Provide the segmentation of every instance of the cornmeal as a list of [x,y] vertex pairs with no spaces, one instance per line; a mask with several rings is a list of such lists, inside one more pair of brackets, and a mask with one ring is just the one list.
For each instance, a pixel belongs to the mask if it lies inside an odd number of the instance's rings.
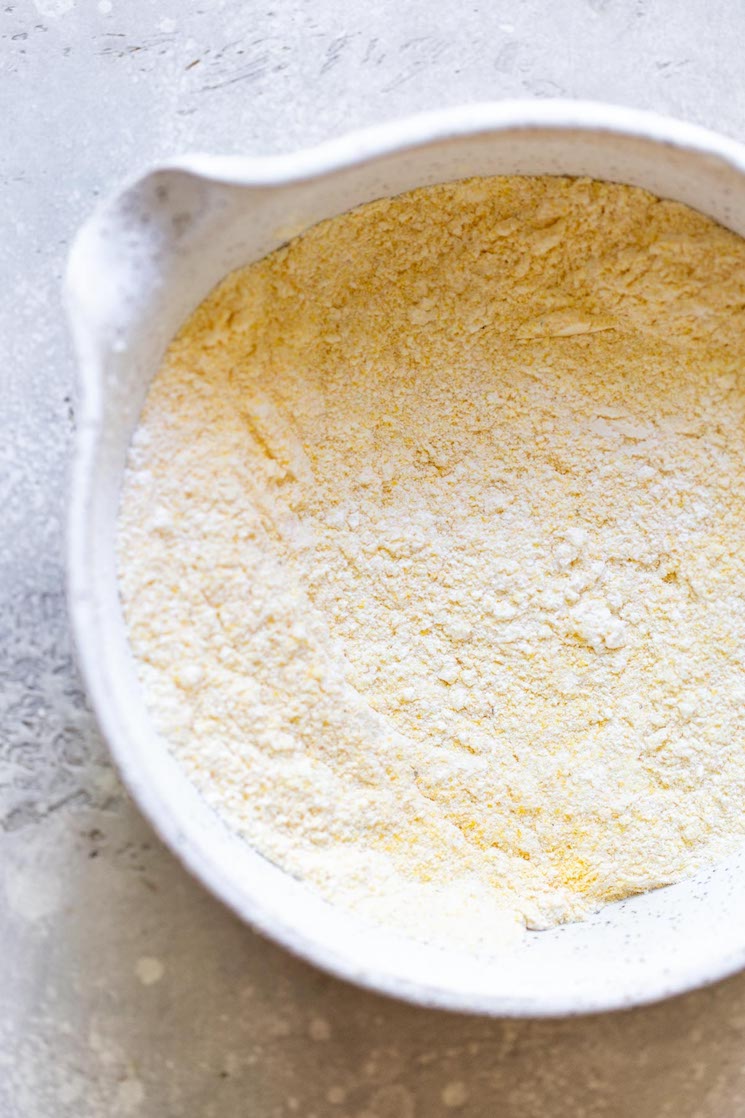
[[633,188],[585,180],[507,177],[451,183],[379,201],[317,226],[262,261],[227,277],[175,338],[153,383],[130,453],[119,521],[119,578],[132,646],[154,724],[209,802],[259,851],[333,901],[414,936],[477,950],[491,949],[517,928],[541,928],[582,917],[608,902],[676,880],[739,845],[745,831],[745,242],[692,210]]

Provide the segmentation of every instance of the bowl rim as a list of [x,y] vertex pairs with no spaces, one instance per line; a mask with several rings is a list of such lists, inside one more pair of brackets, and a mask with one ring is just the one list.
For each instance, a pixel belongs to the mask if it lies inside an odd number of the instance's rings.
[[[672,961],[666,973],[625,987],[604,983],[594,996],[546,993],[539,998],[459,992],[399,976],[340,956],[320,938],[303,930],[300,918],[294,925],[277,919],[250,885],[242,890],[225,877],[221,867],[175,819],[165,790],[143,780],[129,738],[112,711],[110,683],[102,672],[95,649],[103,634],[90,549],[86,545],[91,521],[92,471],[101,428],[98,417],[99,356],[90,336],[82,296],[85,280],[85,241],[112,200],[102,202],[77,233],[70,252],[64,284],[64,298],[75,349],[80,390],[78,423],[71,467],[67,527],[67,586],[69,613],[79,669],[99,727],[126,787],[158,835],[194,877],[244,922],[300,958],[361,987],[424,1007],[503,1017],[565,1017],[646,1005],[717,981],[745,968],[745,934],[740,948],[697,963]],[[129,181],[114,197],[162,171],[184,171],[209,183],[253,187],[282,186],[318,178],[393,154],[458,137],[530,130],[595,132],[648,141],[716,159],[741,174],[745,191],[745,145],[703,127],[655,113],[597,102],[566,100],[477,102],[403,117],[286,154],[266,156],[214,155],[197,152],[162,161]]]

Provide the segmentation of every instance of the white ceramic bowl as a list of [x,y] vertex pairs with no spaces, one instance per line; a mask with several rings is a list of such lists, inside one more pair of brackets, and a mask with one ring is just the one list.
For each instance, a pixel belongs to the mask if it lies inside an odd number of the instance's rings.
[[191,156],[157,167],[100,209],[80,231],[72,251],[67,277],[67,299],[80,366],[80,400],[69,531],[69,594],[80,664],[99,723],[129,789],[160,834],[195,876],[251,925],[312,962],[370,988],[430,1006],[498,1015],[563,1015],[644,1003],[715,980],[745,965],[745,851],[691,880],[608,907],[588,922],[527,935],[523,945],[507,957],[487,961],[424,946],[364,926],[352,915],[334,908],[232,835],[200,797],[151,728],[139,690],[118,600],[114,556],[115,522],[127,446],[152,376],[176,328],[227,272],[263,256],[306,227],[372,199],[420,186],[474,175],[562,173],[625,182],[691,205],[745,235],[745,147],[699,128],[636,111],[576,102],[507,102],[443,111],[357,133],[311,150],[273,158]]

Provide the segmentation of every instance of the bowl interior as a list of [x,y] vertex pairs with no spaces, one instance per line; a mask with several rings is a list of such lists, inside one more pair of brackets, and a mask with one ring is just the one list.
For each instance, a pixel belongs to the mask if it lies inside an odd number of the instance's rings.
[[155,172],[121,195],[84,227],[71,259],[68,292],[82,375],[81,419],[74,480],[70,562],[71,605],[82,669],[102,727],[130,789],[161,834],[203,882],[245,918],[292,949],[346,978],[427,1004],[494,1013],[534,1014],[582,1012],[651,1000],[726,974],[745,960],[745,851],[688,881],[610,906],[584,923],[528,935],[522,944],[499,958],[478,959],[416,943],[368,926],[321,900],[313,891],[275,867],[230,832],[200,797],[152,730],[142,699],[126,637],[116,586],[114,555],[115,524],[126,450],[151,378],[174,331],[226,272],[259,258],[311,224],[372,199],[415,187],[474,175],[547,173],[590,176],[633,184],[689,204],[745,235],[745,172],[701,141],[668,143],[637,113],[632,128],[552,124],[432,128],[421,142],[402,147],[391,139],[328,150],[326,170],[318,152],[315,166],[289,180],[290,162],[278,160],[262,185],[257,162],[236,163],[210,177],[206,161]]

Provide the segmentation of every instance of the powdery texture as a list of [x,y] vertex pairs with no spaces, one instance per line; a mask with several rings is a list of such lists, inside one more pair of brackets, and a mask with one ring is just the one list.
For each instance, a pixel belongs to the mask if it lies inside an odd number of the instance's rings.
[[263,261],[228,277],[182,328],[154,381],[131,451],[120,517],[120,585],[132,643],[155,724],[209,801],[261,852],[338,902],[417,936],[484,950],[518,926],[542,927],[581,917],[607,902],[676,880],[742,841],[745,770],[741,713],[745,699],[745,242],[685,207],[624,186],[558,178],[498,178],[434,187],[375,203],[318,226]]

